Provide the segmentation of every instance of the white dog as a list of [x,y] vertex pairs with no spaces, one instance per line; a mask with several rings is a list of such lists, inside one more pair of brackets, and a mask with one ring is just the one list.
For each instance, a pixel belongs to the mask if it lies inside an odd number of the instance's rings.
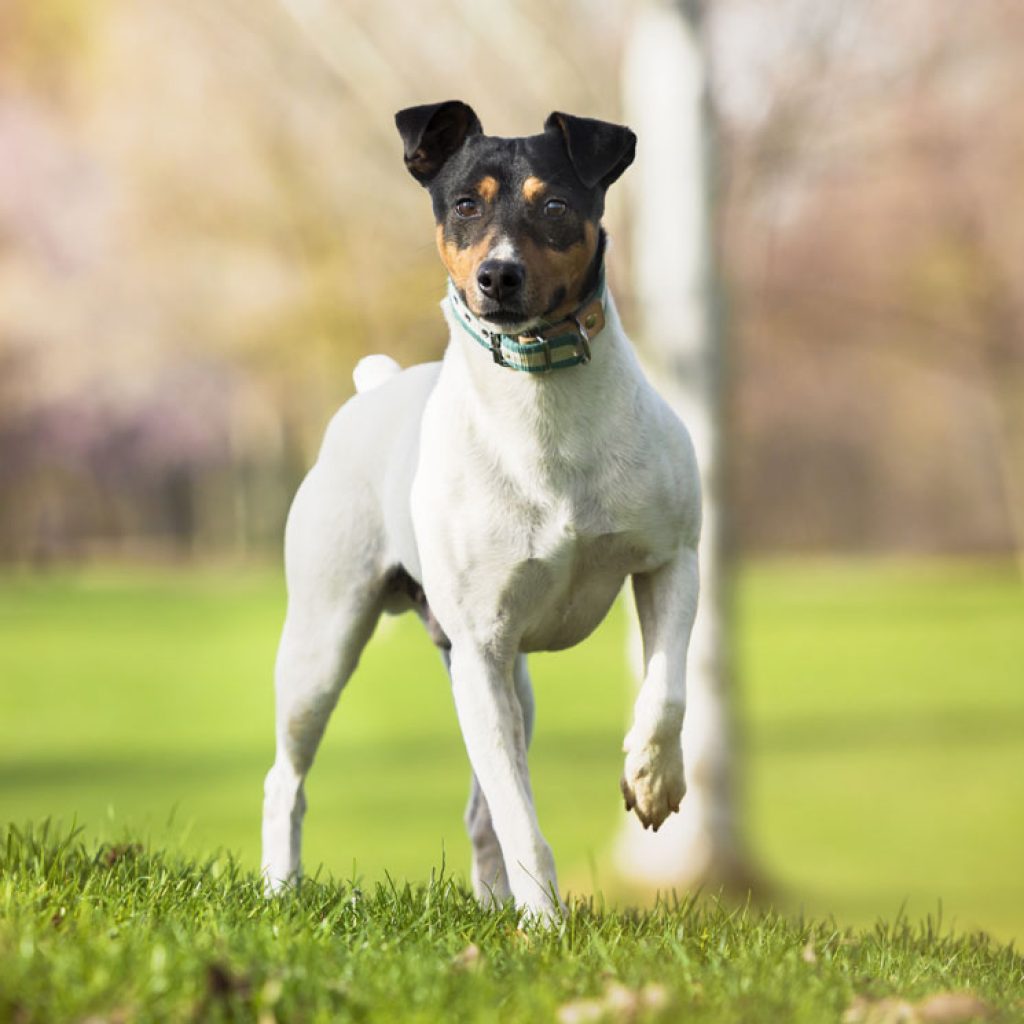
[[437,223],[437,244],[451,281],[443,308],[451,336],[443,361],[402,370],[384,355],[364,360],[356,370],[357,394],[340,409],[328,428],[320,455],[294,500],[285,536],[289,606],[276,664],[277,754],[264,788],[263,871],[271,892],[299,877],[304,781],[331,712],[382,612],[417,610],[446,659],[473,778],[466,820],[473,847],[473,888],[484,901],[507,899],[543,918],[561,910],[553,858],[535,814],[526,764],[534,707],[525,654],[566,648],[586,638],[603,619],[627,576],[632,578],[644,646],[645,674],[628,735],[622,788],[627,808],[655,830],[679,805],[685,790],[681,746],[687,648],[698,598],[699,479],[689,434],[642,374],[602,278],[605,237],[600,225],[606,190],[633,161],[636,137],[625,127],[554,113],[539,136],[511,139],[485,136],[471,108],[452,101],[400,111],[396,119],[410,173],[430,190]]

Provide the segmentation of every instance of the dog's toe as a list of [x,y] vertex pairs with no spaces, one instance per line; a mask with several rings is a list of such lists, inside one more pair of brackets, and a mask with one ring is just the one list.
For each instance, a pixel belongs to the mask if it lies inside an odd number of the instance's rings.
[[685,789],[681,752],[676,745],[651,743],[627,754],[625,771],[620,783],[627,813],[633,811],[645,829],[657,831],[671,813],[678,812]]
[[631,811],[635,805],[635,796],[625,777],[623,775],[620,779],[620,789],[622,793],[627,813]]

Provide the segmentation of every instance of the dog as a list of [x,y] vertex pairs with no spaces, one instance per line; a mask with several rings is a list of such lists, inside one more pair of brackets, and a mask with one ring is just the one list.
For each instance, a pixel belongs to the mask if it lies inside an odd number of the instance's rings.
[[606,236],[601,224],[606,192],[634,160],[636,137],[626,126],[554,112],[538,135],[516,138],[487,137],[474,110],[460,100],[406,108],[395,115],[407,169],[429,193],[436,222],[436,244],[450,281],[442,306],[451,336],[442,361],[402,369],[386,356],[367,357],[354,372],[358,392],[332,418],[317,461],[297,491],[284,534],[288,606],[276,664],[276,758],[265,782],[262,871],[269,893],[298,881],[305,780],[329,717],[382,612],[417,611],[445,660],[473,776],[465,819],[472,845],[472,885],[483,902],[498,905],[511,897],[526,915],[554,921],[563,911],[553,857],[534,810],[526,759],[535,709],[526,655],[577,645],[601,623],[628,576],[632,579],[644,650],[644,676],[627,736],[621,788],[627,809],[654,830],[679,806],[685,790],[681,743],[688,643],[697,607],[701,485],[688,431],[645,378],[622,327],[604,277]]

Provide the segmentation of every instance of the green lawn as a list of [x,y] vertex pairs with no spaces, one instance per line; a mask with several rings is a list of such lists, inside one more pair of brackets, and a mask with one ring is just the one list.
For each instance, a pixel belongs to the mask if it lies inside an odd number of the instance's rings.
[[[749,833],[782,908],[860,925],[893,918],[904,904],[911,919],[939,912],[959,930],[985,929],[1005,940],[1024,933],[1024,590],[1007,569],[978,565],[756,564],[741,580],[739,644]],[[90,841],[139,837],[157,847],[203,855],[226,847],[248,868],[256,866],[262,779],[272,755],[271,666],[284,603],[276,572],[93,571],[0,578],[0,822],[78,821]],[[460,822],[469,774],[442,667],[415,620],[388,621],[375,638],[334,717],[308,787],[306,866],[338,878],[425,880],[442,859],[456,878],[465,875],[469,853]],[[532,764],[540,816],[562,872],[578,892],[592,883],[608,889],[607,847],[620,816],[620,746],[629,694],[624,652],[624,614],[618,610],[598,635],[573,652],[533,659],[539,718]]]
[[255,1021],[259,1024],[282,1022],[446,1021],[515,1024],[650,1024],[682,1021],[712,1024],[901,1024],[1020,1021],[1024,1015],[1024,962],[1014,951],[983,936],[954,936],[904,921],[860,931],[794,921],[775,914],[686,902],[627,915],[576,901],[568,918],[550,930],[519,922],[510,906],[495,914],[482,911],[465,889],[440,878],[427,885],[304,883],[300,891],[266,901],[256,878],[222,856],[197,863],[135,848],[99,849],[0,828],[0,1020],[21,1024]]

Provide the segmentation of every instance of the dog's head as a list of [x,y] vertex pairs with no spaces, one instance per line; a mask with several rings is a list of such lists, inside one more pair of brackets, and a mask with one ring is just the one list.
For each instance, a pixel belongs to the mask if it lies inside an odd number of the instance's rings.
[[404,145],[404,160],[411,174],[429,190],[437,223],[436,237],[440,255],[458,292],[473,313],[507,333],[520,333],[569,315],[598,284],[605,239],[600,225],[606,190],[634,160],[636,137],[627,127],[556,112],[547,117],[542,134],[521,138],[486,137],[475,111],[458,100],[400,110],[394,117]]

